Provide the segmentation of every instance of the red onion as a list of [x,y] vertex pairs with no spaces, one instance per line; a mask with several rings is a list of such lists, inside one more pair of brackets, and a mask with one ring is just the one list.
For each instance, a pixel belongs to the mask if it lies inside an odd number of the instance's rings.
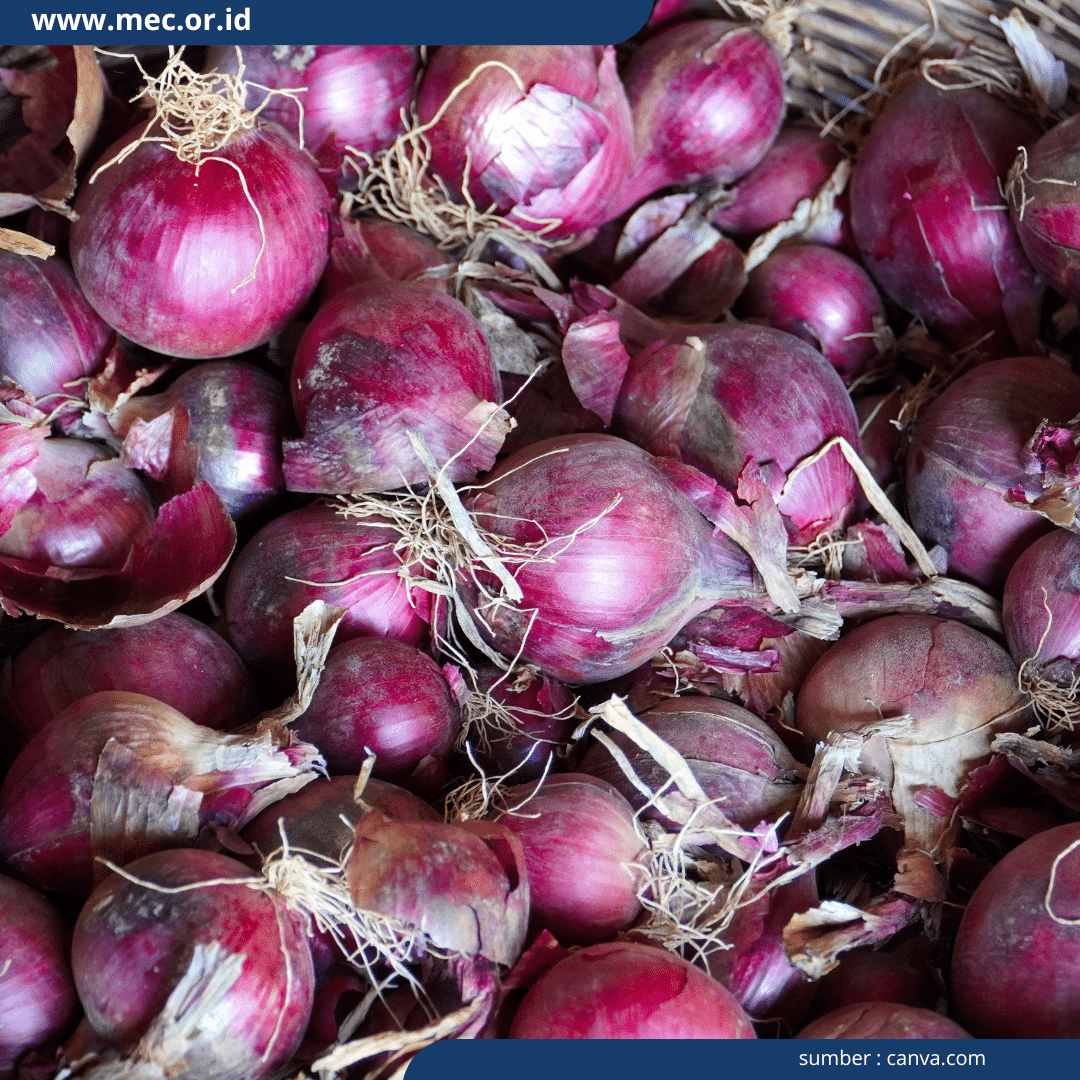
[[563,945],[586,944],[607,940],[630,925],[642,909],[637,895],[643,879],[634,866],[645,853],[646,845],[637,828],[632,807],[608,782],[581,773],[552,774],[540,782],[504,789],[499,802],[503,808],[493,819],[516,835],[521,842],[529,877],[532,932],[547,928]]
[[16,1063],[23,1053],[34,1048],[48,1049],[66,1034],[76,1015],[78,1005],[70,967],[70,928],[47,900],[25,884],[0,875],[0,938],[4,957],[0,979],[0,1080],[14,1080]]
[[781,494],[787,472],[837,434],[857,449],[859,440],[855,411],[840,379],[825,357],[805,342],[783,331],[749,324],[726,324],[685,329],[702,343],[701,349],[652,348],[637,353],[631,360],[616,408],[616,418],[631,438],[653,453],[679,458],[733,489],[748,457],[761,464],[780,511],[788,520],[792,544],[808,544],[823,532],[843,527],[857,489],[856,478],[837,447],[801,472]]
[[872,1001],[845,1006],[814,1020],[795,1035],[796,1039],[968,1039],[972,1037],[954,1021],[929,1009],[891,1002]]
[[757,29],[717,19],[699,19],[669,27],[654,36],[632,54],[623,75],[634,119],[637,161],[623,195],[624,207],[666,186],[709,180],[728,182],[744,174],[760,161],[779,131],[784,111],[784,80],[777,51]]
[[519,227],[562,237],[598,226],[619,212],[615,202],[632,161],[632,123],[625,92],[617,74],[613,47],[581,46],[442,46],[431,59],[418,92],[417,109],[420,124],[428,124],[443,110],[437,123],[427,131],[433,168],[454,196],[460,195],[463,182],[479,207],[495,206]]
[[874,1001],[885,1001],[929,1010],[942,998],[944,990],[940,975],[932,966],[933,946],[926,936],[907,939],[894,949],[858,948],[844,954],[837,965],[818,982],[814,1010],[823,1015],[843,1007]]
[[[95,372],[104,362],[112,337],[110,329],[87,302],[67,265],[55,256],[44,261],[0,249],[0,374],[13,380],[35,397],[57,394],[76,394],[78,390],[64,385]],[[57,402],[44,402],[45,409],[50,410]]]
[[853,237],[871,274],[888,297],[942,333],[956,346],[969,346],[993,330],[993,341],[982,346],[998,356],[1033,347],[1038,339],[1038,312],[1044,287],[1024,255],[999,191],[1019,145],[1032,142],[1036,134],[1031,122],[982,89],[938,89],[919,76],[891,100],[860,151],[851,180],[850,208]]
[[948,825],[951,811],[971,770],[989,760],[991,740],[998,731],[1022,731],[1031,720],[1026,697],[1018,688],[1016,666],[1001,645],[962,623],[927,615],[890,615],[859,625],[829,649],[811,670],[796,699],[796,724],[805,735],[819,742],[835,731],[873,732],[875,727],[897,717],[910,717],[910,727],[889,736],[873,735],[862,746],[862,770],[891,784],[892,800],[903,821],[906,848],[934,853]]
[[956,935],[951,968],[953,994],[959,1020],[978,1038],[1074,1038],[1080,1021],[1080,900],[1080,824],[1070,823],[1040,832],[1009,852],[986,876],[969,901]]
[[798,244],[779,249],[751,271],[742,299],[744,315],[800,337],[822,352],[847,383],[865,370],[879,351],[878,335],[886,327],[884,306],[873,283],[862,267],[839,251],[817,244]]
[[[266,102],[259,115],[282,125],[295,138],[299,138],[302,105],[303,145],[325,169],[339,172],[347,147],[371,154],[389,145],[402,129],[401,110],[409,108],[418,62],[417,49],[413,46],[380,45],[246,46],[239,50],[245,68],[244,78],[249,83],[246,106],[253,109]],[[211,47],[207,61],[216,71],[234,73],[238,70],[236,47]],[[294,98],[284,94],[266,94],[259,88],[303,90]]]
[[914,428],[907,457],[906,493],[909,519],[921,537],[941,545],[948,554],[949,572],[991,588],[1000,588],[1019,553],[1051,527],[1041,516],[1006,502],[1002,496],[1013,488],[1042,490],[1025,471],[1025,445],[1043,418],[1063,425],[1080,411],[1080,377],[1053,361],[1028,357],[996,361],[978,366],[954,382],[922,412]]
[[80,632],[53,625],[7,662],[0,703],[3,713],[26,742],[67,706],[97,691],[122,690],[144,694],[170,705],[196,723],[215,729],[231,729],[251,720],[259,710],[254,684],[235,651],[218,634],[189,616],[175,611],[144,625]]
[[[181,150],[166,142],[140,141],[148,126],[144,121],[108,149],[75,200],[78,218],[71,231],[71,255],[77,278],[91,304],[108,323],[138,344],[175,357],[207,358],[231,355],[258,346],[283,328],[296,314],[318,282],[327,260],[327,194],[313,164],[278,127],[259,121],[233,101],[235,132],[226,139]],[[161,100],[173,109],[173,126],[182,131],[198,101],[171,100],[163,90]],[[191,98],[208,91],[192,72]],[[151,139],[161,137],[160,127],[148,132]],[[176,74],[175,62],[165,72]]]
[[[733,201],[712,212],[708,220],[726,233],[745,236],[758,234],[792,217],[796,206],[802,199],[815,197],[844,157],[836,140],[820,135],[815,129],[796,125],[785,125],[757,165],[739,179],[732,191]],[[832,223],[832,228],[814,234],[813,241],[838,247],[844,238],[846,216],[838,214],[842,221]]]
[[[748,830],[765,821],[773,821],[794,809],[802,790],[802,771],[782,742],[762,720],[742,707],[716,698],[689,695],[660,702],[640,715],[639,720],[681,754],[708,797],[730,819]],[[645,804],[643,795],[626,777],[605,748],[598,744],[588,750],[577,767],[614,785],[637,810]],[[638,777],[656,792],[670,780],[667,770],[624,736],[616,732],[608,735],[629,759]],[[644,818],[660,821],[677,831],[678,825],[665,819],[654,807],[644,811]]]
[[278,747],[271,735],[222,734],[195,724],[165,704],[140,694],[111,690],[89,695],[62,712],[25,746],[0,788],[0,853],[10,867],[33,885],[84,896],[92,889],[99,854],[120,862],[147,852],[194,842],[204,826],[223,825],[236,830],[283,794],[303,786],[320,760],[315,748],[296,741]]
[[294,409],[304,437],[285,443],[285,474],[290,490],[347,493],[384,490],[430,481],[428,471],[407,439],[407,431],[421,436],[440,467],[455,481],[469,480],[492,464],[510,423],[499,407],[501,391],[496,370],[480,326],[459,301],[425,286],[388,280],[370,280],[337,294],[319,310],[300,342],[293,364],[291,385]]
[[[491,605],[463,579],[461,587],[472,603],[474,621],[498,648],[567,683],[595,683],[627,673],[649,658],[683,623],[722,596],[744,594],[750,584],[748,557],[727,539],[713,537],[711,527],[670,478],[663,463],[629,443],[607,435],[587,434],[551,439],[526,448],[504,461],[465,501],[481,528],[515,546],[533,545],[533,556],[515,556],[514,576],[524,595],[517,605]],[[497,588],[485,570],[477,569],[477,580]]]
[[253,366],[235,361],[221,361],[196,365],[159,394],[129,397],[108,412],[108,422],[117,439],[123,440],[123,461],[164,483],[168,490],[187,490],[197,481],[207,481],[236,519],[266,504],[284,491],[281,440],[292,425],[288,395],[278,379]]
[[679,957],[656,948],[632,942],[593,945],[572,954],[545,973],[526,994],[513,1020],[510,1038],[604,1038],[723,1039],[756,1037],[749,1018],[729,992],[699,969]]
[[903,397],[898,391],[856,398],[854,403],[861,430],[861,458],[881,488],[886,488],[899,480],[898,460],[900,456],[902,441],[900,430],[892,421],[898,420],[903,403]]
[[1077,250],[1080,246],[1076,195],[1074,187],[1078,158],[1077,133],[1079,124],[1071,117],[1059,123],[1036,140],[1033,134],[1026,142],[1026,151],[1011,174],[1008,194],[1012,210],[1012,220],[1025,252],[1034,268],[1059,292],[1073,300],[1080,299],[1080,264]]
[[437,663],[412,646],[388,638],[362,637],[336,644],[329,652],[318,687],[306,712],[290,726],[298,737],[319,747],[331,773],[358,773],[369,751],[376,754],[374,776],[403,783],[425,757],[445,758],[460,724],[460,710]]
[[434,242],[404,225],[378,219],[345,220],[342,224],[343,236],[332,239],[328,266],[322,282],[321,297],[324,303],[351,285],[374,278],[386,277],[401,281],[412,281],[446,291],[448,278],[422,276],[427,269],[450,266],[450,259]]
[[311,1013],[313,986],[311,958],[300,921],[271,889],[252,887],[248,868],[226,856],[197,850],[175,850],[145,856],[103,881],[84,908],[75,927],[72,961],[76,986],[92,1030],[118,1048],[126,1060],[146,1063],[179,1080],[213,1077],[223,1080],[256,1080],[277,1073],[299,1047]]
[[331,504],[317,503],[279,516],[261,529],[239,552],[229,574],[223,599],[228,637],[259,683],[282,691],[296,678],[293,657],[293,619],[316,598],[347,609],[334,637],[338,643],[359,636],[389,637],[416,646],[427,639],[430,594],[405,584],[399,575],[404,566],[392,547],[399,538],[385,520],[358,522],[345,517]]

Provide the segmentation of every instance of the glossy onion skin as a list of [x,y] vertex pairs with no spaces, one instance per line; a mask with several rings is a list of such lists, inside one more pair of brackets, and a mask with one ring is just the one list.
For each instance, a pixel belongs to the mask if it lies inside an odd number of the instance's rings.
[[876,121],[860,153],[851,179],[850,208],[853,237],[867,267],[883,291],[905,310],[918,315],[958,347],[967,346],[994,330],[994,338],[982,347],[999,356],[1030,348],[1038,338],[1038,312],[1044,285],[1028,262],[1001,198],[998,181],[1003,183],[1019,146],[1033,140],[1037,129],[994,97],[979,89],[938,90],[919,76],[899,93]]
[[684,959],[655,947],[629,942],[593,945],[572,954],[548,970],[529,990],[518,1009],[510,1030],[510,1038],[616,1038],[709,1039],[756,1038],[753,1026],[740,1005],[722,985]]
[[1080,1027],[1080,926],[1057,920],[1080,920],[1080,854],[1075,846],[1080,842],[1080,825],[1072,823],[1039,832],[1012,850],[990,870],[968,902],[956,936],[950,975],[960,1021],[978,1038],[1075,1038]]
[[1029,544],[1052,527],[1042,516],[1004,502],[1004,491],[1031,482],[1024,468],[1024,447],[1044,418],[1062,426],[1080,411],[1080,376],[1052,361],[1031,356],[983,363],[954,382],[922,412],[915,425],[907,457],[906,494],[909,520],[923,540],[941,545],[947,551],[949,574],[970,579],[986,588],[999,589],[1016,559]]
[[[250,872],[234,859],[216,853],[181,849],[149,855],[132,863],[125,869],[146,886],[114,873],[100,885],[82,911],[75,929],[72,954],[75,983],[91,1026],[101,1037],[119,1043],[139,1038],[153,1022],[191,962],[194,947],[217,944],[228,954],[243,956],[240,976],[207,1018],[205,1027],[216,1031],[215,1039],[200,1039],[198,1049],[186,1055],[183,1066],[169,1075],[184,1080],[213,1076],[219,1080],[257,1080],[276,1072],[298,1048],[311,1013],[314,979],[310,951],[301,921],[273,891],[249,888]],[[167,889],[223,879],[227,882],[171,893],[153,889],[154,884]]]
[[[275,125],[261,125],[237,135],[217,154],[235,165],[204,159],[198,172],[161,144],[145,142],[124,161],[104,169],[92,183],[84,183],[76,201],[77,220],[71,228],[71,253],[76,275],[91,304],[110,325],[139,344],[171,356],[201,359],[233,355],[264,343],[294,317],[318,282],[328,258],[328,195],[311,160]],[[147,126],[143,122],[107,150],[100,163],[108,161],[137,139]],[[257,217],[243,191],[237,169],[241,170],[262,216],[265,246]],[[254,268],[254,280],[244,283]]]

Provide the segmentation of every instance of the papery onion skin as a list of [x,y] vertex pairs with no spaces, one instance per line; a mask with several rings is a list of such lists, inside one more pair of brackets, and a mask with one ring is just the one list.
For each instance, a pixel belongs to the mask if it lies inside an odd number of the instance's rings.
[[27,1050],[40,1047],[49,1050],[48,1044],[64,1036],[77,1015],[78,1005],[70,967],[70,927],[52,905],[31,887],[8,877],[0,876],[0,937],[4,968],[0,976],[0,1080],[14,1080],[16,1060]]
[[847,385],[870,365],[878,351],[876,335],[879,325],[884,326],[885,314],[883,303],[872,281],[860,265],[839,251],[817,244],[795,244],[778,250],[752,271],[741,299],[745,317],[761,321],[802,338],[825,355]]
[[399,537],[384,520],[359,521],[342,516],[332,504],[318,502],[274,519],[260,530],[238,553],[225,586],[224,606],[228,637],[258,682],[284,690],[295,677],[292,630],[294,618],[314,599],[347,609],[334,637],[339,643],[351,637],[367,635],[393,638],[415,646],[425,641],[428,634],[429,593],[406,586],[398,576],[403,564],[391,548]]
[[973,1037],[954,1021],[929,1009],[889,1002],[867,1002],[845,1006],[814,1020],[793,1037],[800,1039],[968,1039]]
[[[9,377],[37,398],[52,394],[75,394],[75,390],[64,385],[97,371],[104,362],[112,337],[110,328],[88,303],[66,263],[56,257],[43,260],[0,249],[0,375]],[[49,410],[58,402],[43,403]]]
[[281,440],[292,431],[289,397],[279,379],[249,364],[226,360],[199,364],[182,374],[163,393],[131,397],[109,413],[109,421],[117,436],[125,440],[141,422],[147,425],[173,411],[172,429],[162,437],[173,458],[157,476],[155,446],[149,447],[150,463],[131,445],[139,435],[124,447],[134,466],[147,469],[157,479],[180,481],[180,486],[204,480],[216,491],[235,520],[265,505],[284,492]]
[[641,878],[632,867],[645,853],[645,843],[637,831],[632,806],[608,782],[579,773],[559,773],[534,783],[510,787],[499,798],[506,810],[493,818],[516,835],[522,843],[529,878],[532,930],[548,929],[563,945],[590,944],[610,939],[630,925],[642,909],[637,894]]
[[[275,125],[263,124],[238,134],[197,167],[181,161],[167,146],[145,141],[122,162],[113,164],[80,188],[71,238],[71,253],[76,276],[90,303],[111,326],[140,345],[171,356],[203,359],[233,355],[264,343],[294,317],[318,282],[327,261],[329,199],[313,163]],[[143,122],[107,150],[100,163],[107,162],[138,139],[147,126]],[[261,216],[261,223],[241,186],[239,168]]]
[[226,1080],[259,1080],[278,1071],[299,1047],[311,1013],[313,990],[311,957],[302,923],[273,891],[249,887],[252,876],[245,866],[224,855],[195,850],[176,850],[145,856],[126,867],[127,878],[113,873],[95,891],[76,923],[72,952],[75,983],[91,1026],[99,1035],[121,1045],[144,1034],[189,966],[195,946],[220,946],[226,954],[242,957],[239,977],[207,1018],[217,1036],[212,1040],[203,1037],[172,1075],[181,1080],[212,1076]]
[[632,358],[616,407],[617,429],[654,454],[676,457],[733,489],[749,456],[761,464],[780,511],[788,519],[792,545],[808,544],[823,533],[843,526],[851,510],[856,491],[856,478],[837,447],[801,472],[781,495],[783,480],[775,475],[775,468],[787,473],[803,458],[821,448],[833,436],[843,436],[857,451],[859,443],[856,413],[839,376],[823,355],[799,338],[778,329],[742,323],[687,328],[687,334],[700,340],[704,347],[687,366],[668,361],[667,354],[643,350]]
[[290,725],[297,736],[318,746],[332,773],[359,773],[370,750],[376,757],[373,775],[386,780],[404,782],[424,757],[444,758],[449,751],[460,723],[460,710],[438,665],[428,656],[412,646],[388,638],[360,637],[335,645],[328,654],[318,687],[305,713]]
[[633,53],[623,75],[634,119],[637,161],[624,194],[624,205],[629,205],[668,185],[710,180],[728,182],[742,175],[759,162],[779,132],[784,112],[783,75],[777,53],[769,41],[755,29],[718,19],[699,19],[673,26],[655,35]]
[[237,654],[219,634],[184,613],[174,612],[140,626],[78,632],[53,625],[6,663],[0,710],[17,728],[24,743],[68,706],[95,691],[124,690],[144,694],[170,705],[195,722],[216,729],[230,729],[252,720],[259,710],[254,683]]
[[951,967],[951,983],[958,1017],[975,1037],[1012,1039],[1075,1038],[1080,1022],[1080,929],[1074,922],[1080,918],[1080,825],[1072,823],[1041,831],[1012,850],[990,870],[968,902],[956,936]]
[[473,480],[478,471],[490,468],[509,425],[500,412],[501,387],[491,353],[478,322],[459,301],[430,288],[416,284],[379,279],[362,282],[339,293],[321,307],[303,335],[294,358],[290,383],[295,416],[304,436],[284,443],[286,481],[290,490],[342,494],[394,489],[430,481],[427,470],[408,440],[408,431],[420,436],[440,467],[454,482]]
[[513,75],[495,66],[485,69],[460,91],[425,137],[430,141],[432,167],[454,195],[460,193],[463,177],[476,204],[485,208],[493,204],[520,228],[564,237],[594,228],[618,213],[615,200],[633,159],[633,135],[629,106],[615,66],[615,52],[611,46],[452,46],[442,46],[430,61],[417,94],[417,114],[422,125],[430,122],[453,91],[483,63],[496,62],[513,70],[524,85],[523,93]]
[[[533,664],[551,676],[569,684],[600,682],[627,673],[644,662],[693,615],[711,606],[713,597],[743,591],[749,583],[749,561],[740,548],[721,538],[645,452],[622,439],[600,433],[557,437],[525,448],[504,461],[465,502],[482,528],[521,544],[544,544],[550,557],[530,559],[514,570],[524,596],[515,609],[485,610],[473,619],[502,652]],[[461,589],[469,597],[469,581],[462,580]]]
[[509,1038],[616,1038],[709,1039],[756,1038],[753,1027],[742,1008],[726,989],[687,961],[663,950],[632,942],[593,945],[572,954],[545,973],[527,993],[517,1011],[510,1030]]
[[1005,583],[1002,604],[1002,620],[1009,649],[1018,665],[1030,660],[1050,678],[1068,685],[1080,660],[1080,536],[1064,529],[1054,529],[1031,544],[1016,560]]
[[986,362],[960,377],[923,410],[914,427],[907,456],[906,491],[908,518],[922,539],[941,545],[947,551],[949,572],[991,589],[1000,588],[1017,557],[1038,537],[1052,528],[1049,522],[1025,508],[1008,504],[1003,497],[1006,490],[1033,485],[1036,494],[1042,491],[1025,470],[1024,448],[1043,418],[1064,425],[1080,410],[1080,377],[1061,365],[1035,356]]
[[1002,201],[998,181],[1003,183],[1019,146],[1032,143],[1037,133],[1031,122],[982,89],[938,89],[919,76],[896,95],[878,118],[858,156],[850,184],[851,231],[866,266],[884,292],[905,310],[917,315],[958,347],[969,346],[993,330],[993,339],[981,347],[1000,357],[1032,348],[1038,339],[1038,312],[1045,285],[1028,262]]
[[445,291],[449,280],[447,276],[422,276],[429,270],[450,265],[449,257],[430,239],[402,224],[375,218],[364,218],[343,222],[343,236],[332,239],[328,265],[322,281],[320,296],[324,303],[348,287],[373,277],[385,277],[402,281],[411,281]]

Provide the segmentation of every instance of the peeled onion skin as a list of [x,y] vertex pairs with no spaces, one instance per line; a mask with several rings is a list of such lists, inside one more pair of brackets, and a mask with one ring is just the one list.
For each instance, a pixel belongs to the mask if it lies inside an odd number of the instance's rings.
[[[162,1012],[170,993],[191,965],[194,948],[218,945],[227,956],[241,956],[239,976],[207,1017],[203,1032],[168,1074],[178,1080],[199,1080],[211,1076],[225,1080],[257,1080],[278,1072],[300,1045],[311,1013],[313,990],[311,957],[302,923],[273,891],[252,888],[242,882],[252,879],[246,867],[225,855],[193,850],[175,850],[147,856],[128,865],[126,872],[144,885],[114,873],[101,884],[83,909],[75,928],[72,955],[75,984],[93,1030],[126,1054]],[[213,884],[172,893],[158,890],[234,878],[239,884]]]
[[607,1038],[720,1039],[756,1037],[750,1019],[727,990],[689,962],[663,950],[631,942],[593,945],[574,953],[547,971],[531,988],[519,1006],[510,1029],[509,1038]]
[[1080,825],[1072,823],[1041,831],[1012,850],[990,870],[968,902],[955,939],[950,977],[958,1018],[978,1038],[1075,1038],[1080,1024],[1080,927],[1074,924],[1080,916],[1080,854],[1075,846],[1080,839]]
[[794,1036],[798,1039],[967,1039],[972,1037],[954,1021],[929,1009],[889,1002],[867,1002],[845,1006],[816,1019]]
[[0,1080],[14,1080],[16,1060],[26,1051],[35,1048],[47,1049],[67,1033],[77,1014],[78,1004],[70,966],[70,927],[48,901],[29,886],[8,877],[0,876],[0,939],[4,968],[0,978]]
[[[76,201],[78,218],[72,228],[71,251],[75,273],[90,303],[111,326],[140,345],[175,357],[202,358],[229,356],[264,343],[293,318],[318,283],[327,259],[329,199],[314,165],[275,124],[257,124],[253,130],[240,132],[215,154],[235,164],[242,172],[262,217],[262,229],[242,187],[236,169],[220,161],[202,160],[198,174],[164,145],[147,141],[122,162],[105,168],[92,183],[83,183]],[[144,121],[106,151],[100,165],[137,140],[147,126]]]
[[1013,112],[998,99],[979,89],[938,89],[919,76],[894,97],[876,122],[859,154],[850,183],[850,211],[853,236],[867,268],[885,294],[960,347],[971,345],[993,330],[993,338],[979,347],[997,357],[1038,347],[1038,313],[1045,285],[1028,262],[1001,198],[998,183],[1004,181],[1019,146],[1032,143],[1037,134],[1029,120]]
[[1009,504],[1003,497],[1006,491],[1036,483],[1025,470],[1025,446],[1044,417],[1064,425],[1080,410],[1080,378],[1061,364],[1035,357],[1024,357],[983,363],[958,379],[924,409],[913,428],[907,460],[906,493],[908,517],[922,540],[941,545],[948,554],[948,572],[991,589],[1000,588],[1017,557],[1037,538],[1050,530],[1051,524],[1029,510]]

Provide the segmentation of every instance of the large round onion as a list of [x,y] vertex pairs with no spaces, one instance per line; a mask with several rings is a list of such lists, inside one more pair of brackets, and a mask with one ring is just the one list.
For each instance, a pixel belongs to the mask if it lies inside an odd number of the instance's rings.
[[517,1010],[510,1031],[510,1038],[730,1039],[756,1037],[751,1022],[737,1001],[722,985],[680,957],[654,947],[630,942],[593,945],[572,954],[548,970],[530,989]]
[[845,1006],[816,1019],[801,1030],[795,1037],[799,1039],[967,1039],[972,1037],[954,1021],[929,1009],[889,1002],[866,1002]]
[[[298,1048],[311,1015],[313,987],[312,960],[301,921],[271,889],[251,888],[248,868],[226,856],[198,850],[176,850],[145,856],[104,880],[84,907],[75,928],[72,957],[75,984],[90,1025],[99,1036],[125,1050],[138,1038],[152,1032],[150,1061],[175,1080],[256,1080],[277,1073]],[[183,1003],[185,1025],[166,1018]]]
[[950,573],[971,579],[985,587],[1000,588],[1018,555],[1051,525],[1040,515],[1005,502],[1004,494],[1015,488],[1041,490],[1026,471],[1025,447],[1043,418],[1064,425],[1080,411],[1080,377],[1056,362],[1028,356],[982,364],[955,381],[922,412],[913,430],[907,461],[906,489],[909,518],[920,536],[945,548]]
[[[78,217],[71,230],[71,253],[76,275],[90,303],[109,324],[139,344],[171,356],[205,359],[236,354],[265,342],[293,318],[317,284],[328,258],[328,195],[313,164],[276,125],[253,122],[195,165],[181,160],[169,146],[148,140],[82,185],[76,203]],[[136,144],[147,127],[144,121],[106,151],[100,166]]]
[[951,970],[953,991],[960,1019],[976,1037],[1015,1039],[1075,1038],[1080,1021],[1080,825],[1073,823],[1042,831],[1012,850],[989,872],[968,903],[956,937]]

